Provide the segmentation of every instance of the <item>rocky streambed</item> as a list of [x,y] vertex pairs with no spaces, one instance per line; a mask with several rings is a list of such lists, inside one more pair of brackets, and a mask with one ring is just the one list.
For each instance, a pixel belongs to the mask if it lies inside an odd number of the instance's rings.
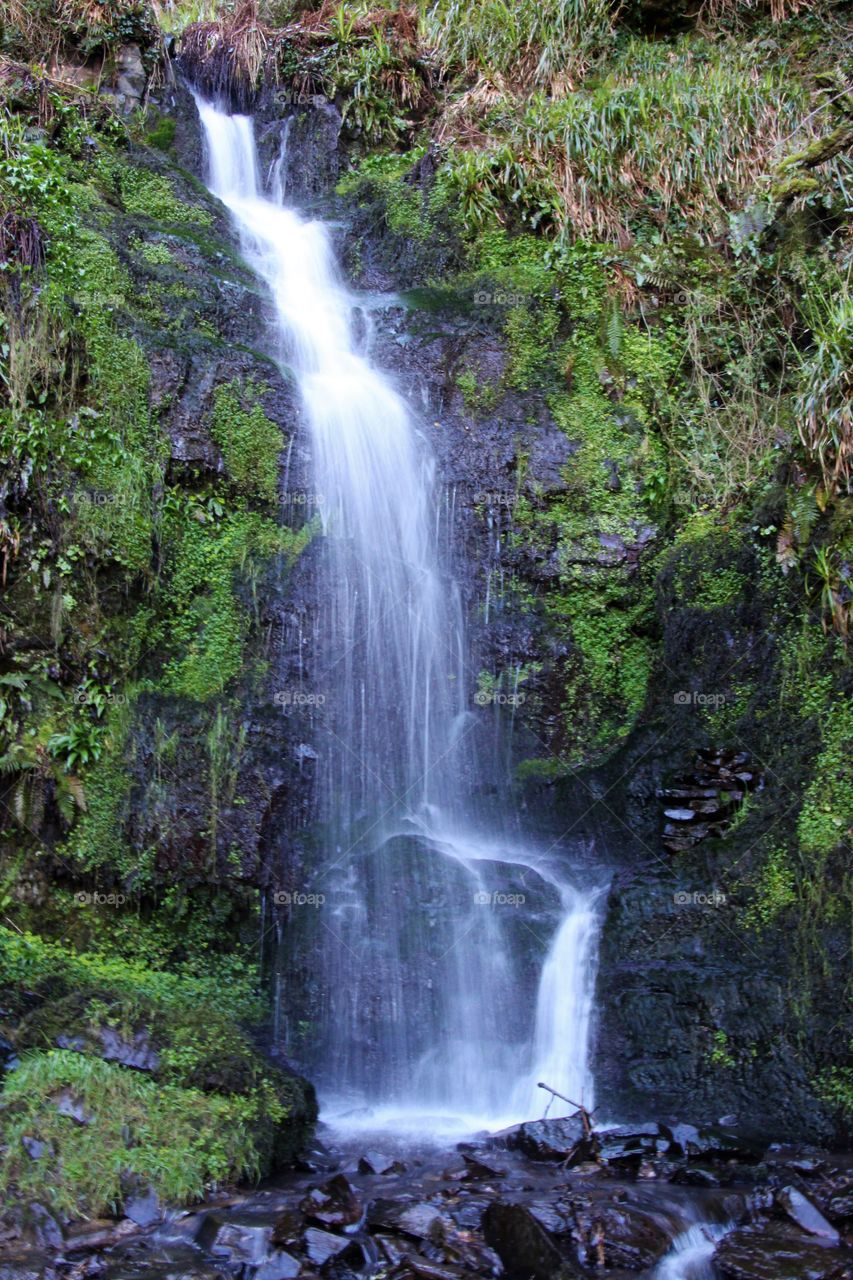
[[256,1190],[217,1199],[187,1211],[169,1211],[143,1190],[126,1201],[124,1219],[63,1225],[42,1206],[31,1206],[1,1244],[0,1280],[141,1280],[150,1276],[168,1280],[379,1280],[469,1280],[472,1276],[546,1280],[596,1275],[684,1280],[846,1280],[853,1277],[853,1161],[816,1148],[778,1145],[765,1149],[723,1125],[704,1129],[681,1123],[653,1123],[588,1132],[580,1116],[531,1122],[497,1134],[481,1134],[450,1147],[393,1138],[387,1133],[347,1136],[321,1127],[320,1140],[293,1171]]

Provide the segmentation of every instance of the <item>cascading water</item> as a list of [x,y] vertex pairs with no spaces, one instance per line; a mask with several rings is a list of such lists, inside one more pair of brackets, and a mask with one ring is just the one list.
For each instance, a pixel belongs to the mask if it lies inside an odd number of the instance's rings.
[[325,227],[281,205],[287,158],[274,165],[271,197],[263,194],[251,120],[197,101],[209,154],[210,187],[232,212],[247,260],[270,291],[276,312],[278,356],[295,371],[308,423],[323,530],[315,665],[324,684],[319,823],[323,834],[312,888],[323,890],[324,906],[292,922],[293,943],[314,975],[317,1055],[312,1074],[342,1095],[395,1109],[458,1116],[462,1125],[498,1124],[542,1111],[538,1079],[591,1106],[592,1089],[587,1066],[595,951],[594,897],[565,883],[556,859],[482,833],[468,797],[479,776],[473,737],[478,724],[468,692],[466,647],[459,591],[437,556],[432,460],[403,399],[363,353],[367,322],[339,278]]

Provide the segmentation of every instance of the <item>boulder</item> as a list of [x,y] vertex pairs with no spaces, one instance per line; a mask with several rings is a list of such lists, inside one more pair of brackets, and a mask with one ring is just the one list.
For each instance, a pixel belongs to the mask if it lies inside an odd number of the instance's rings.
[[762,1222],[738,1229],[723,1239],[714,1253],[713,1263],[719,1274],[727,1280],[853,1280],[853,1270],[847,1254],[820,1244],[788,1224],[772,1222]]
[[287,1208],[278,1214],[273,1225],[271,1240],[274,1245],[287,1247],[295,1245],[301,1240],[304,1227],[304,1220],[301,1214],[291,1208]]
[[7,1255],[0,1259],[0,1280],[55,1280],[58,1274],[51,1263],[46,1259],[41,1259],[29,1253],[23,1253],[19,1256]]
[[404,1234],[418,1240],[442,1241],[446,1232],[446,1223],[440,1211],[434,1206],[426,1202],[387,1200],[377,1200],[368,1209],[368,1221],[371,1227]]
[[621,1126],[604,1131],[596,1135],[599,1157],[606,1164],[638,1164],[646,1157],[657,1153],[659,1146],[666,1146],[666,1140],[662,1136],[659,1127],[655,1122],[643,1125]]
[[271,1249],[273,1229],[269,1222],[256,1218],[248,1213],[207,1213],[197,1236],[197,1242],[206,1252],[251,1264],[257,1264],[265,1260]]
[[162,1219],[163,1211],[159,1198],[153,1188],[148,1187],[130,1195],[125,1199],[124,1208],[125,1216],[139,1226],[144,1228],[152,1225]]
[[525,1205],[494,1201],[485,1211],[482,1222],[485,1239],[499,1256],[509,1276],[525,1280],[548,1280],[562,1270],[563,1276],[580,1275],[580,1271],[571,1269],[547,1231]]
[[585,1133],[580,1115],[560,1119],[542,1120],[520,1124],[513,1144],[531,1159],[564,1162],[570,1167],[590,1158],[594,1153],[594,1139]]
[[358,1170],[362,1173],[380,1175],[398,1171],[402,1168],[394,1158],[375,1151],[365,1152],[358,1162]]
[[303,1243],[306,1255],[311,1263],[320,1268],[329,1260],[342,1253],[353,1243],[350,1239],[326,1231],[318,1228],[309,1228],[304,1232]]
[[588,1198],[579,1199],[573,1198],[571,1202],[575,1220],[575,1237],[578,1243],[579,1260],[588,1267],[642,1271],[650,1270],[671,1246],[671,1237],[654,1217],[633,1205]]
[[463,1154],[462,1158],[466,1167],[463,1177],[469,1181],[478,1181],[502,1178],[506,1176],[507,1170],[500,1167],[495,1163],[488,1163],[473,1156]]
[[816,1237],[829,1244],[837,1244],[840,1238],[838,1231],[834,1228],[805,1195],[793,1186],[786,1186],[776,1193],[776,1204],[794,1223],[809,1235]]
[[669,1141],[669,1153],[707,1160],[732,1159],[754,1161],[760,1158],[763,1151],[731,1129],[718,1126],[699,1128],[687,1123],[676,1123],[660,1125],[661,1134]]
[[354,1228],[363,1218],[363,1207],[344,1174],[338,1174],[321,1186],[311,1187],[301,1202],[299,1207],[308,1219],[323,1226],[341,1229]]
[[62,1089],[56,1099],[56,1109],[59,1115],[66,1117],[81,1125],[88,1125],[92,1123],[93,1119],[92,1115],[86,1112],[83,1102],[69,1089]]
[[843,1223],[853,1218],[853,1189],[834,1194],[828,1201],[825,1207],[827,1216],[832,1222],[839,1222]]
[[252,1280],[294,1280],[301,1270],[301,1262],[285,1251],[277,1251],[264,1262],[263,1262],[253,1274]]

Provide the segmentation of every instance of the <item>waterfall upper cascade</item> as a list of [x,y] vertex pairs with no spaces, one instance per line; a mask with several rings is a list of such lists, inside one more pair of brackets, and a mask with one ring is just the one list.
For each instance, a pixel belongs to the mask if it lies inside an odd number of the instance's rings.
[[326,228],[281,203],[287,156],[279,156],[264,190],[250,117],[231,115],[198,99],[208,154],[210,188],[231,211],[246,259],[269,290],[275,310],[274,353],[296,376],[309,432],[322,532],[313,666],[325,699],[318,723],[319,845],[311,888],[325,900],[291,920],[289,945],[312,974],[312,1012],[286,1010],[283,1022],[291,1049],[297,1023],[312,1022],[313,1058],[306,1064],[328,1096],[371,1104],[371,1123],[411,1116],[415,1124],[492,1127],[541,1113],[546,1097],[535,1087],[539,1079],[591,1107],[593,1090],[587,1064],[596,950],[595,888],[580,889],[565,877],[566,849],[536,849],[499,816],[477,813],[471,799],[483,764],[459,590],[438,553],[433,458],[404,399],[369,358],[371,321],[340,278]]

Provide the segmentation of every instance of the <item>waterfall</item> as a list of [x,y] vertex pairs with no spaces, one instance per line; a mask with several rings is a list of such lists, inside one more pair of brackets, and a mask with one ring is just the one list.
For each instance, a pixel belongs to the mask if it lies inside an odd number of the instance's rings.
[[369,357],[371,321],[340,277],[326,228],[284,206],[286,154],[273,164],[269,195],[263,191],[251,118],[232,115],[196,99],[206,139],[211,189],[231,211],[245,258],[269,291],[275,319],[270,338],[280,361],[295,373],[308,428],[321,518],[314,669],[325,699],[318,730],[317,868],[310,887],[321,892],[322,908],[304,910],[289,922],[289,944],[311,981],[287,980],[294,1006],[284,1016],[310,1025],[314,1053],[307,1065],[325,1093],[405,1115],[457,1118],[462,1125],[498,1124],[540,1113],[547,1098],[535,1087],[539,1078],[591,1106],[592,1088],[587,1065],[595,954],[595,891],[582,891],[565,880],[564,854],[505,837],[470,802],[482,768],[475,747],[481,719],[472,693],[460,592],[440,553],[433,456],[404,399]]

